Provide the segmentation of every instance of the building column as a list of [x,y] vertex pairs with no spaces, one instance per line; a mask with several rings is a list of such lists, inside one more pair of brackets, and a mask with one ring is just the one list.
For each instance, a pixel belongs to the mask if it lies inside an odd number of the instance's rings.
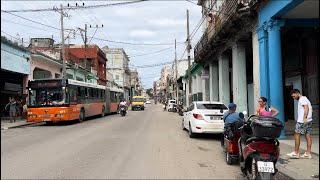
[[230,91],[229,72],[229,60],[227,56],[225,55],[221,55],[219,58],[218,62],[219,78],[219,87],[218,85],[219,93],[219,101],[227,105],[230,103]]
[[256,28],[254,28],[254,30],[252,32],[252,42],[253,60],[253,94],[254,99],[253,108],[254,110],[258,105],[258,100],[260,97],[260,73],[259,52],[259,45],[258,36]]
[[237,106],[237,111],[241,112],[246,111],[248,111],[247,104],[247,88],[246,67],[246,59],[245,48],[245,44],[241,42],[236,42],[232,47],[232,66],[233,92],[233,99],[235,104],[236,102]]
[[210,64],[209,69],[209,84],[210,92],[209,90],[210,94],[210,101],[219,101],[219,83],[218,72],[218,68],[217,64]]
[[[284,115],[284,102],[283,89],[282,66],[281,43],[281,34],[280,30],[284,23],[283,21],[275,20],[270,20],[268,24],[268,35],[269,57],[269,69],[270,91],[270,102],[271,106],[272,106],[279,110],[279,114],[277,117],[285,126]],[[281,137],[279,138],[283,138],[285,137],[285,133],[284,128],[281,133]]]
[[266,29],[266,25],[265,24],[263,25],[257,29],[258,38],[259,46],[259,61],[260,79],[260,95],[269,99],[269,86],[268,65],[268,37]]
[[[206,79],[200,75],[199,74],[199,78],[201,81],[201,91],[199,92],[202,92],[202,100],[205,101],[206,101]],[[205,69],[203,69],[202,72],[203,75],[205,73]]]
[[185,85],[186,85],[185,90],[186,94],[185,92],[186,106],[187,107],[189,107],[189,102],[190,104],[189,99],[189,92],[190,94],[189,89],[189,82],[190,81],[186,80]]

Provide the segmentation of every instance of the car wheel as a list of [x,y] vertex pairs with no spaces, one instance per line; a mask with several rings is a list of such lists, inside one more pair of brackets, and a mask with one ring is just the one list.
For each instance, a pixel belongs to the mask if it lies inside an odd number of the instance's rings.
[[184,117],[182,120],[182,126],[181,124],[182,130],[186,130],[186,128],[184,126]]
[[189,124],[189,132],[188,130],[189,134],[190,139],[191,138],[195,138],[195,133],[192,132],[191,124]]

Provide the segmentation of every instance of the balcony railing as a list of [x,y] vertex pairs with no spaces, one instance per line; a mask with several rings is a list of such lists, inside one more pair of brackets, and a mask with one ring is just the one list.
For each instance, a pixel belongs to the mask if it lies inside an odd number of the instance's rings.
[[226,24],[240,17],[240,13],[239,13],[242,9],[246,10],[245,7],[248,7],[257,2],[259,0],[224,0],[223,4],[220,7],[218,11],[214,16],[214,20],[213,23],[209,24],[209,25],[199,41],[196,45],[194,49],[194,54],[196,62],[197,61],[199,61],[199,57],[204,53],[209,50],[208,47],[211,43],[212,39],[214,39],[221,30],[227,31],[226,26]]

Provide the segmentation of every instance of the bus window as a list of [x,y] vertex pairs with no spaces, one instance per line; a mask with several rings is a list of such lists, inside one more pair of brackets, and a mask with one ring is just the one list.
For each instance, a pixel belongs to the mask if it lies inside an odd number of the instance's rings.
[[73,86],[70,86],[69,89],[70,103],[75,104],[77,103],[77,96],[79,92],[78,93],[79,90],[80,89]]
[[89,88],[85,88],[85,97],[87,98],[91,97],[89,95]]

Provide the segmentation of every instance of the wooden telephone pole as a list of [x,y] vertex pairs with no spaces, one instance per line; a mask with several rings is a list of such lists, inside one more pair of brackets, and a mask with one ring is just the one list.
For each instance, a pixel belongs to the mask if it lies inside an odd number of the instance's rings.
[[176,100],[178,105],[179,99],[179,95],[178,80],[178,70],[177,68],[178,64],[177,60],[176,45],[176,38],[175,41],[175,78],[176,82],[175,80],[176,94]]
[[[189,27],[189,10],[187,10],[187,51],[188,55],[187,53],[188,59],[188,77],[189,81],[188,79],[189,85],[189,94],[190,94],[192,94],[192,85],[191,70],[191,61],[190,52],[191,48]],[[189,96],[188,94],[188,97],[185,98],[189,98]],[[189,105],[190,103],[188,99]]]

